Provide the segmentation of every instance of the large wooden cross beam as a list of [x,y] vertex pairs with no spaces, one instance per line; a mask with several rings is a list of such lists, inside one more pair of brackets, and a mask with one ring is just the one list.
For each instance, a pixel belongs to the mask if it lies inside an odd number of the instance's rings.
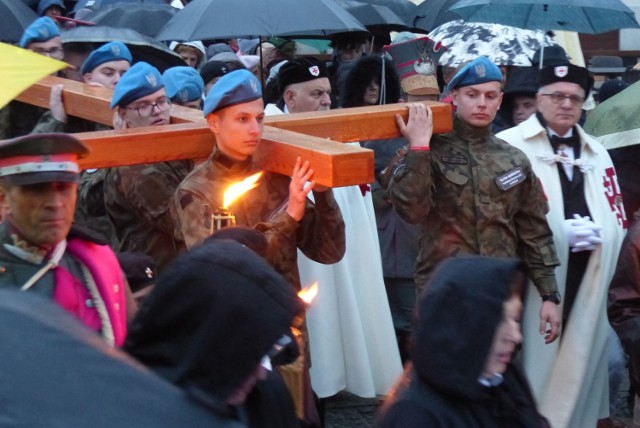
[[[400,137],[400,133],[394,115],[399,114],[406,119],[408,112],[406,106],[399,104],[390,105],[333,110],[329,111],[271,116],[266,117],[263,138],[257,156],[267,170],[283,174],[290,174],[297,156],[309,161],[315,172],[315,180],[320,184],[331,187],[336,187],[373,182],[373,151],[339,143]],[[98,168],[181,159],[195,159],[208,157],[216,141],[200,111],[173,105],[171,113],[171,125],[114,131],[105,131],[75,134],[91,148],[91,154],[82,161],[82,168]],[[48,76],[19,95],[17,100],[48,108],[51,85],[64,83],[63,98],[67,114],[111,126],[114,112],[110,109],[111,90],[52,76]],[[434,115],[434,133],[449,132],[452,128],[451,106],[447,104],[427,102],[432,108]]]

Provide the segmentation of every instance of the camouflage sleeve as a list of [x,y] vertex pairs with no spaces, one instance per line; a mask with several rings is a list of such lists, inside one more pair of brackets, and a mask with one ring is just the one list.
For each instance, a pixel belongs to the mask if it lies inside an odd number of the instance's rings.
[[300,227],[297,231],[297,240],[299,249],[309,258],[319,263],[328,264],[336,263],[341,260],[344,255],[346,246],[345,239],[345,226],[340,209],[334,197],[331,189],[324,192],[314,192],[315,205],[309,204],[303,218],[300,223]]
[[435,203],[434,192],[434,183],[431,162],[431,151],[424,151],[408,150],[406,155],[395,168],[389,189],[389,195],[394,206],[399,215],[406,221],[413,224],[418,224],[423,222],[429,214]]
[[526,264],[529,278],[531,279],[541,295],[558,291],[554,270],[560,263],[557,257],[551,229],[548,224],[546,217],[548,210],[548,204],[539,179],[529,167],[528,177],[519,193],[521,209],[515,214],[514,219],[519,242],[518,248],[521,257]]
[[10,104],[7,105],[0,109],[0,139],[6,139],[10,138],[9,134],[10,124]]
[[55,133],[66,132],[67,124],[59,121],[55,119],[50,111],[46,111],[40,118],[38,122],[33,129],[31,133],[35,134],[40,133]]
[[211,235],[211,210],[208,203],[203,199],[188,190],[178,189],[171,202],[171,216],[175,226],[174,231],[174,235],[176,239],[184,241],[188,249],[198,244],[206,238]]
[[153,164],[118,168],[118,189],[126,197],[136,216],[143,221],[152,223],[154,227],[168,234],[173,236],[173,226],[169,206],[178,183],[172,181],[170,175],[164,172],[159,166]]

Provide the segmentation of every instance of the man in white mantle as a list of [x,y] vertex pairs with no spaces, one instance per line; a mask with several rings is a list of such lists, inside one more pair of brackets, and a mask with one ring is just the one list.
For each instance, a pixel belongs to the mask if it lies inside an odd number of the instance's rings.
[[[526,310],[523,321],[524,345],[524,364],[541,412],[555,428],[574,428],[595,427],[598,420],[608,416],[607,341],[610,329],[606,313],[607,290],[615,268],[621,243],[625,234],[627,222],[615,171],[607,151],[578,125],[584,101],[592,87],[593,79],[585,68],[567,64],[543,67],[539,75],[540,87],[537,96],[538,112],[519,125],[496,135],[527,154],[548,198],[550,209],[547,217],[561,264],[555,271],[563,306],[563,329],[560,340],[545,346],[539,344],[537,311]],[[536,301],[535,296],[529,295],[528,306]]]

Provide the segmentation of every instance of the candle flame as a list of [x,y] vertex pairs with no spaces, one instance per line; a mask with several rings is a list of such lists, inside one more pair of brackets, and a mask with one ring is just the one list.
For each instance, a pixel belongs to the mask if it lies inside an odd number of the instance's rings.
[[318,280],[311,285],[310,286],[303,289],[299,292],[298,291],[298,295],[306,304],[311,304],[314,299],[318,293]]
[[258,186],[258,181],[261,177],[263,173],[259,172],[255,174],[250,176],[239,182],[234,183],[224,192],[223,201],[223,208],[227,208],[238,198],[248,191]]

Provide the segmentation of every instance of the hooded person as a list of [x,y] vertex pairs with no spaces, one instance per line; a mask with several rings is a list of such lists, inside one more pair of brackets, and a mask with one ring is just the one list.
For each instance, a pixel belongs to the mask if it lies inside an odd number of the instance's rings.
[[341,95],[340,102],[340,108],[397,103],[401,99],[401,93],[400,82],[392,61],[380,56],[364,56],[356,62],[346,75],[340,90]]
[[488,427],[549,427],[548,423],[538,412],[527,381],[519,367],[513,361],[513,356],[522,338],[519,322],[522,309],[522,297],[526,288],[524,263],[514,259],[466,256],[445,261],[436,270],[418,304],[411,351],[412,360],[390,394],[390,399],[384,404],[377,418],[377,427],[436,427],[459,428]]
[[250,417],[245,406],[246,399],[258,382],[265,379],[271,358],[275,358],[283,348],[284,342],[290,342],[290,326],[304,310],[304,305],[287,281],[254,252],[238,243],[226,240],[211,240],[191,250],[164,272],[153,291],[143,303],[141,312],[133,321],[124,349],[162,377],[179,386],[204,406],[222,415],[235,417],[246,422]]
[[[503,101],[498,115],[503,117],[500,121],[495,121],[493,129],[494,133],[518,125],[535,113],[537,105],[536,96],[538,89],[538,69],[534,67],[516,67],[510,72],[506,83],[503,89]],[[502,123],[502,129],[496,129],[496,123]]]

